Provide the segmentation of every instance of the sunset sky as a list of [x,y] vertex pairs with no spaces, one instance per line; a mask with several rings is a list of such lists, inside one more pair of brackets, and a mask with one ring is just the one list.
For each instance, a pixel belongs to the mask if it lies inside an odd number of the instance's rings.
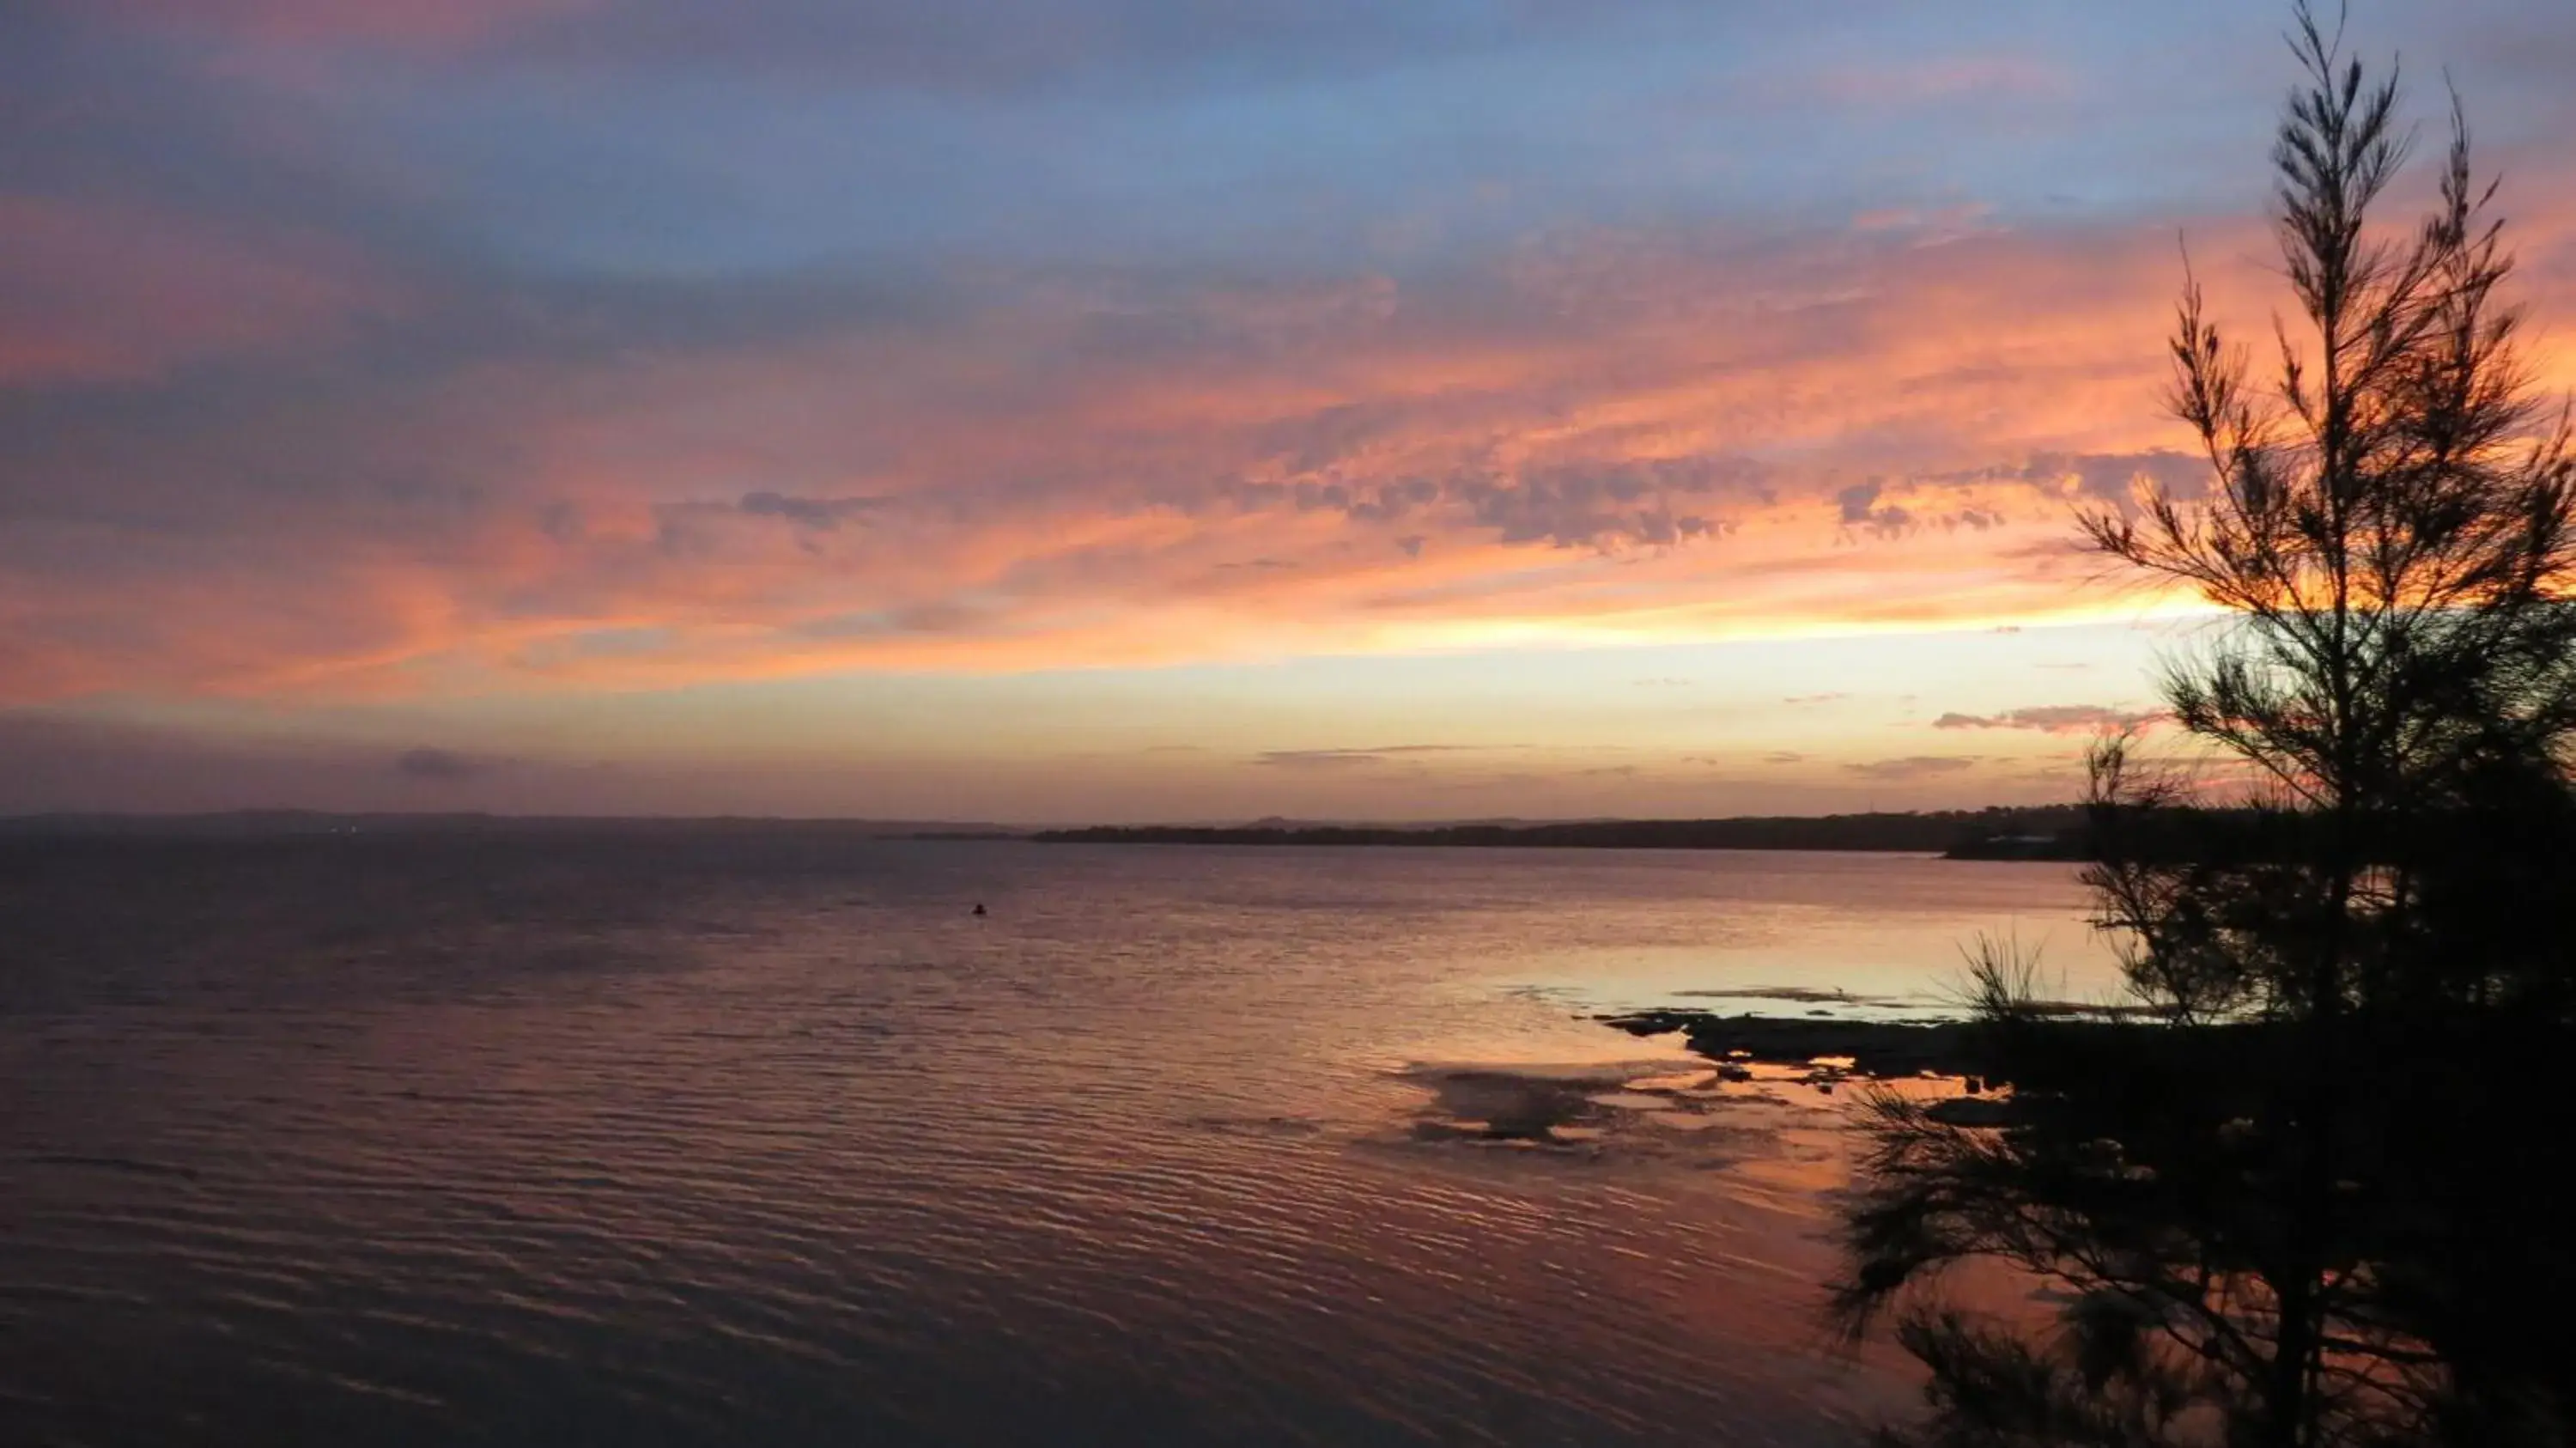
[[[0,811],[243,807],[855,815],[1012,821],[1803,813],[2070,798],[2085,740],[2154,706],[2152,662],[2207,625],[2072,548],[2074,509],[2203,475],[2156,401],[2183,237],[2222,314],[2261,332],[2277,299],[2263,217],[2270,124],[2293,69],[2271,3],[1395,0],[22,0],[0,6]],[[2447,70],[2498,168],[2549,385],[2576,383],[2576,13],[2562,0],[2353,0],[2356,44],[2407,58],[2417,113],[2436,121]]]

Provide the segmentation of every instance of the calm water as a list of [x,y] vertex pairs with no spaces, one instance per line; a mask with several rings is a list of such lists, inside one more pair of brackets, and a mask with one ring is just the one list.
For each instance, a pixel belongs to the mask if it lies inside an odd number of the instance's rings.
[[[1918,1009],[1980,929],[2043,945],[2079,994],[2107,978],[2066,867],[1863,856],[1307,850],[1226,852],[677,834],[673,836],[0,845],[0,1440],[73,1443],[1842,1443],[1913,1393],[1887,1353],[1836,1356],[1813,1323],[1823,1189],[1835,1180],[1833,1102],[1788,1090],[1685,1116],[1619,1084],[1679,1067],[1678,1048],[1599,1027],[1587,1012],[1782,985],[1851,991],[1850,1011]],[[1605,1123],[1566,1147],[1497,1146],[1439,1128],[1469,1065],[1573,1082],[1605,1103]]]

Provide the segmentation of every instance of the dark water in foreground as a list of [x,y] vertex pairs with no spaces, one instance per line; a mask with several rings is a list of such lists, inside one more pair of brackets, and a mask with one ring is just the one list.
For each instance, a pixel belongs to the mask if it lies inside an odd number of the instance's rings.
[[[1852,856],[1307,850],[1219,852],[678,834],[644,839],[447,838],[0,845],[0,1442],[1841,1444],[1912,1393],[1886,1354],[1836,1357],[1813,1324],[1822,1190],[1836,1179],[1833,1101],[1787,1088],[1684,1114],[1620,1083],[1678,1070],[1677,1052],[1579,1018],[1697,990],[1837,986],[1878,1011],[1955,973],[1961,938],[2011,927],[2086,984],[2099,976],[2066,867]],[[1438,1129],[1446,1072],[1471,1064],[1578,1080],[1615,1109],[1609,1126],[1557,1148],[1478,1143]]]

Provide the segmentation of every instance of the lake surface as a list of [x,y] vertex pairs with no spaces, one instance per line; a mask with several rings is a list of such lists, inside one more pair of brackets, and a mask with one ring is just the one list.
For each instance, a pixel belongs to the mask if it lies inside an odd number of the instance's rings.
[[[1805,854],[1165,848],[871,842],[791,832],[0,843],[0,1441],[52,1443],[652,1443],[1845,1444],[1914,1396],[1892,1352],[1838,1353],[1815,1323],[1826,1193],[1839,1177],[1836,1101],[1788,1086],[1677,1113],[1650,1086],[1691,1063],[1675,1042],[1629,1038],[1587,1017],[1657,1003],[1765,1008],[1730,991],[1847,991],[1774,1009],[1907,1014],[1937,1007],[1979,931],[2042,947],[2072,996],[2105,992],[2112,975],[2068,866]],[[1604,1102],[1605,1123],[1553,1145],[1485,1141],[1460,1128],[1478,1085],[1561,1081]]]

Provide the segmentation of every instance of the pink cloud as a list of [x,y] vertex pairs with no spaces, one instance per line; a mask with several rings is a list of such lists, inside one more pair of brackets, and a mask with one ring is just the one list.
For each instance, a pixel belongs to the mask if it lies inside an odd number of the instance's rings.
[[271,351],[335,337],[362,315],[385,315],[400,309],[400,295],[362,256],[344,245],[310,234],[204,222],[146,206],[0,196],[0,387],[33,382],[96,382],[146,378],[177,365],[246,352]]
[[212,35],[240,41],[286,45],[371,43],[437,50],[480,40],[523,23],[590,9],[598,0],[78,0],[84,14],[106,14],[129,26]]

